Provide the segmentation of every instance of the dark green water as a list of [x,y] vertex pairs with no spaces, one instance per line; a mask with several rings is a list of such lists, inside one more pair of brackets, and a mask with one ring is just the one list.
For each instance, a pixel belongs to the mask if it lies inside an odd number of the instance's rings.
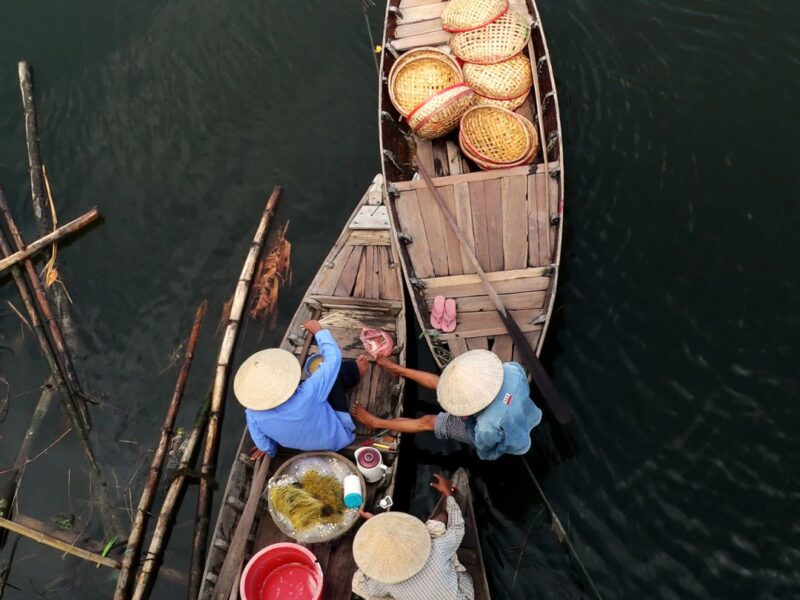
[[[800,596],[798,349],[800,186],[798,99],[800,75],[800,5],[791,0],[543,2],[540,6],[557,76],[565,135],[567,232],[557,314],[550,332],[544,360],[577,413],[569,431],[537,428],[531,462],[604,598],[790,598]],[[42,147],[62,222],[98,204],[106,222],[63,250],[62,276],[70,290],[85,349],[79,359],[86,387],[106,400],[94,413],[101,456],[124,506],[130,480],[134,503],[176,374],[169,356],[187,334],[195,306],[206,297],[212,304],[180,420],[187,425],[207,386],[217,344],[211,337],[222,302],[229,296],[264,200],[273,184],[288,188],[280,217],[291,221],[294,279],[281,297],[280,332],[360,194],[378,169],[375,74],[359,2],[235,2],[24,2],[13,0],[0,7],[0,180],[29,239],[33,236],[16,65],[23,57],[35,64]],[[422,516],[432,500],[426,484],[432,469],[467,463],[475,477],[484,548],[496,598],[591,598],[585,580],[551,531],[547,514],[517,457],[484,465],[422,436],[410,448],[405,477],[413,510]],[[10,384],[10,407],[0,430],[0,469],[10,465],[46,373],[32,338],[5,302],[17,298],[7,277],[0,291],[0,373]],[[18,548],[8,598],[106,598],[113,588],[115,576],[23,541]],[[28,468],[20,496],[22,511],[46,521],[59,512],[89,517],[88,484],[77,442],[70,436]],[[166,559],[170,567],[186,569],[195,491],[188,495]],[[229,462],[242,422],[239,409],[230,403],[220,464]],[[277,338],[250,325],[240,340],[238,359]],[[42,449],[68,426],[54,409],[35,448]],[[161,582],[153,597],[182,597],[181,590]],[[383,9],[370,11],[377,36]],[[434,410],[425,396],[414,408]],[[432,362],[420,347],[418,364]]]

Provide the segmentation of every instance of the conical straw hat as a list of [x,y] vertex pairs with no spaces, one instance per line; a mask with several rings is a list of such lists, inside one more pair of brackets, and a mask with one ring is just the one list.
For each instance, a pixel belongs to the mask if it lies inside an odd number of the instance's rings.
[[247,408],[255,410],[266,410],[274,408],[288,400],[296,390],[301,378],[301,367],[297,359],[288,351],[277,348],[273,348],[260,351],[250,356],[239,368],[234,379],[234,392],[238,401]]
[[366,576],[383,583],[391,584],[404,581],[415,575],[425,566],[431,551],[432,542],[427,528],[420,520],[409,514],[398,512],[389,512],[374,516],[360,527],[353,541],[353,556],[356,563]]
[[469,351],[457,357],[447,365],[439,379],[437,387],[437,397],[440,404],[446,411],[455,416],[467,416],[475,414],[489,405],[501,389],[504,375],[502,362],[498,356],[487,350],[478,349]]

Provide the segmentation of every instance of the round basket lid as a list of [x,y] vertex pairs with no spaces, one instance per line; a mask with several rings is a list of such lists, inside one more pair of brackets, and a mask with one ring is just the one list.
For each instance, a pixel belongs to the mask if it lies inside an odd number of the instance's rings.
[[499,100],[510,100],[515,99],[527,93],[532,85],[532,75],[530,61],[522,52],[502,62],[487,65],[481,64],[466,63],[463,68],[464,80],[481,96]]
[[468,85],[462,83],[441,91],[418,106],[408,117],[409,125],[416,135],[425,139],[434,139],[445,135],[456,128],[462,116],[474,103],[475,93]]
[[451,0],[444,9],[441,16],[442,28],[447,31],[455,33],[476,29],[484,26],[496,20],[509,10],[508,0]]
[[426,50],[423,54],[406,58],[407,54],[393,66],[389,78],[389,87],[390,97],[396,109],[405,116],[421,103],[438,92],[463,81],[463,77],[461,71],[452,59],[440,52],[436,54]]
[[450,48],[457,57],[466,62],[484,64],[490,64],[503,61],[521,52],[526,45],[530,36],[530,27],[524,17],[516,13],[509,11],[495,21],[482,28],[453,35],[450,40]]
[[531,139],[529,130],[516,114],[508,110],[492,106],[476,106],[467,111],[462,118],[461,122],[462,144],[471,154],[485,161],[502,164],[513,163],[521,159],[529,152]]

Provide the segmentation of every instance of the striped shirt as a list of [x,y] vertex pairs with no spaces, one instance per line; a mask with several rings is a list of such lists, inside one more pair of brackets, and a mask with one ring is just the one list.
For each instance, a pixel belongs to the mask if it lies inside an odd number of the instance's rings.
[[448,518],[446,533],[433,539],[430,556],[421,571],[407,580],[392,584],[387,584],[365,577],[364,586],[371,596],[380,597],[390,596],[396,600],[474,600],[473,583],[468,573],[456,571],[453,560],[464,536],[465,526],[462,513],[454,497],[448,497],[446,503]]
[[441,412],[436,415],[434,427],[434,433],[437,438],[445,440],[449,439],[475,446],[475,442],[467,427],[467,422],[466,418],[458,417],[445,412]]

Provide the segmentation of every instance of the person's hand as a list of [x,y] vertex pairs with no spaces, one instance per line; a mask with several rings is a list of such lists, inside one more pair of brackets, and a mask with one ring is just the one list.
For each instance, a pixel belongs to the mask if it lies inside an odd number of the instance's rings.
[[251,452],[250,456],[251,460],[256,461],[262,458],[266,455],[266,452],[261,450],[254,446],[251,451]]
[[371,513],[361,510],[363,511],[359,511],[359,516],[360,516],[366,520],[367,520],[371,519],[374,515]]
[[312,335],[315,335],[323,328],[317,320],[308,320],[303,323],[302,327]]
[[376,364],[387,371],[393,375],[398,375],[400,367],[397,363],[384,356],[380,356],[375,359]]
[[452,496],[456,489],[452,485],[451,481],[443,476],[438,474],[434,474],[433,477],[437,480],[429,485],[440,492],[446,497]]

